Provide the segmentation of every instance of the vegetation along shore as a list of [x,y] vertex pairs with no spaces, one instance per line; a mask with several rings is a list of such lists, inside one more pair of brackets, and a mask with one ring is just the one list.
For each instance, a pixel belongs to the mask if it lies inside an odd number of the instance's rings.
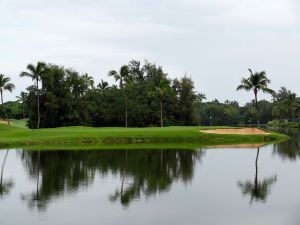
[[49,128],[41,129],[30,129],[25,127],[25,122],[12,120],[10,125],[0,123],[0,148],[7,148],[20,147],[28,149],[43,149],[47,150],[68,149],[95,149],[154,148],[193,148],[209,146],[223,145],[260,143],[264,144],[283,141],[289,138],[284,135],[269,131],[269,134],[251,134],[247,135],[237,134],[222,134],[206,133],[200,132],[207,129],[228,128],[226,127],[217,127],[179,126],[159,128],[122,128],[118,127],[110,128],[98,128],[78,126],[74,127]]
[[[185,75],[181,78],[171,79],[161,66],[145,61],[143,65],[139,60],[133,60],[117,69],[109,71],[108,76],[113,78],[117,83],[112,85],[102,80],[96,87],[92,76],[86,73],[81,74],[72,69],[61,66],[39,62],[27,65],[26,69],[20,73],[20,77],[30,78],[34,83],[17,97],[18,101],[4,103],[3,96],[6,92],[12,92],[15,87],[10,78],[0,73],[0,82],[1,106],[0,118],[4,118],[0,124],[0,147],[33,146],[45,149],[58,148],[119,148],[158,147],[181,148],[211,146],[231,144],[245,144],[279,142],[287,139],[287,137],[273,132],[265,133],[251,133],[247,134],[219,132],[198,132],[207,129],[214,129],[221,128],[213,126],[236,126],[240,124],[265,124],[273,119],[286,120],[297,116],[300,108],[299,99],[295,94],[285,88],[277,92],[269,88],[271,81],[267,78],[266,71],[256,72],[249,69],[249,77],[241,79],[240,83],[237,87],[237,91],[246,91],[251,93],[253,101],[242,108],[234,101],[227,101],[223,104],[215,100],[211,102],[203,102],[206,98],[205,94],[195,91],[194,83],[190,76]],[[273,103],[258,100],[260,92],[273,95]]]

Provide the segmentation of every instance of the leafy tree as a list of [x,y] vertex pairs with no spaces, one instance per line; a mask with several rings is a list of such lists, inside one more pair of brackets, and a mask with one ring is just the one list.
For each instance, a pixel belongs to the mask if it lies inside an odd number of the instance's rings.
[[296,93],[291,92],[291,91],[284,87],[281,87],[281,88],[278,92],[273,95],[274,101],[273,114],[276,118],[280,119],[284,119],[288,120],[290,118],[295,118],[298,114],[300,110],[300,100],[297,96]]
[[[257,119],[256,112],[256,104],[254,100],[252,101],[247,103],[242,107],[240,108],[240,112],[242,121],[240,122],[247,124],[255,124]],[[272,113],[273,107],[273,103],[270,102],[265,100],[260,100],[262,101],[258,101],[259,113],[260,123],[265,124],[266,124],[273,119]]]
[[228,100],[221,104],[218,100],[214,100],[210,102],[206,102],[201,105],[200,115],[201,119],[201,124],[204,125],[238,125],[241,120],[240,112],[240,108],[238,103],[234,101],[228,101]]
[[266,73],[265,71],[252,73],[254,72],[250,69],[249,68],[250,76],[247,78],[242,78],[241,83],[237,88],[237,91],[241,90],[252,91],[254,92],[255,101],[257,118],[257,124],[261,123],[259,122],[258,103],[258,92],[261,91],[265,93],[274,94],[274,91],[268,88],[268,85],[271,81],[266,77]]
[[40,97],[39,84],[39,82],[43,76],[46,72],[46,64],[42,62],[38,62],[36,66],[32,65],[34,64],[29,64],[27,67],[28,72],[25,71],[20,74],[20,77],[28,77],[32,79],[32,80],[36,82],[36,87],[37,105],[37,129],[41,128],[40,127],[40,105],[39,101]]
[[6,90],[10,92],[12,92],[15,87],[11,82],[10,84],[10,78],[5,76],[6,75],[0,74],[0,87],[1,101],[2,107],[6,118],[9,125],[10,125],[10,121],[6,111],[6,109],[4,105],[3,96],[3,92]]

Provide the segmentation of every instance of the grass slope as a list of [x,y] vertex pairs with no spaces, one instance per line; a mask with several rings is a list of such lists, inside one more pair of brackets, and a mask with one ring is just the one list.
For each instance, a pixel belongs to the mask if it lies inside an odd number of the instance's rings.
[[20,147],[28,149],[43,149],[47,150],[56,149],[98,149],[139,148],[194,148],[206,146],[240,144],[263,143],[279,142],[287,140],[287,136],[271,132],[271,135],[227,135],[209,134],[198,132],[202,129],[214,129],[223,127],[176,127],[154,128],[122,128],[118,127],[114,128],[72,127],[50,128],[46,129],[32,130],[25,127],[25,121],[12,121],[12,125],[0,124],[0,148],[7,148]]

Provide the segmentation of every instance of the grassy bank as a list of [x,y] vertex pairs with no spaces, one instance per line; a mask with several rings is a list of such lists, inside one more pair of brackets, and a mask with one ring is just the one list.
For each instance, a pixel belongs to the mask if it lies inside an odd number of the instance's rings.
[[11,148],[20,147],[28,149],[108,149],[131,148],[194,148],[207,146],[241,144],[264,143],[280,142],[286,140],[287,136],[279,134],[273,132],[269,135],[227,135],[209,134],[198,132],[202,129],[214,129],[217,127],[176,127],[154,128],[103,128],[81,127],[68,127],[32,130],[24,127],[24,122],[17,121],[13,121],[11,126],[0,124],[0,148]]

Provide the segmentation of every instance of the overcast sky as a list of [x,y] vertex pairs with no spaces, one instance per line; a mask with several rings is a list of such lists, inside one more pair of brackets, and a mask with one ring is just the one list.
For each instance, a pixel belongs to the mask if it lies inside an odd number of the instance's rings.
[[[12,100],[32,82],[25,78],[19,78],[19,73],[26,68],[27,63],[35,63],[39,60],[71,67],[82,73],[86,72],[93,76],[97,84],[101,78],[107,80],[107,72],[112,69],[117,69],[132,59],[147,60],[162,65],[172,78],[182,76],[185,72],[194,80],[197,91],[205,93],[210,100],[216,98],[222,101],[227,99],[234,100],[244,103],[253,99],[250,94],[234,91],[241,78],[248,75],[247,67],[256,71],[265,70],[272,81],[271,87],[275,89],[285,86],[299,94],[300,74],[300,5],[296,0],[150,0],[14,0],[0,0],[0,72],[10,77],[17,88],[13,94],[5,93],[6,100]],[[260,98],[268,97],[261,94]]]

